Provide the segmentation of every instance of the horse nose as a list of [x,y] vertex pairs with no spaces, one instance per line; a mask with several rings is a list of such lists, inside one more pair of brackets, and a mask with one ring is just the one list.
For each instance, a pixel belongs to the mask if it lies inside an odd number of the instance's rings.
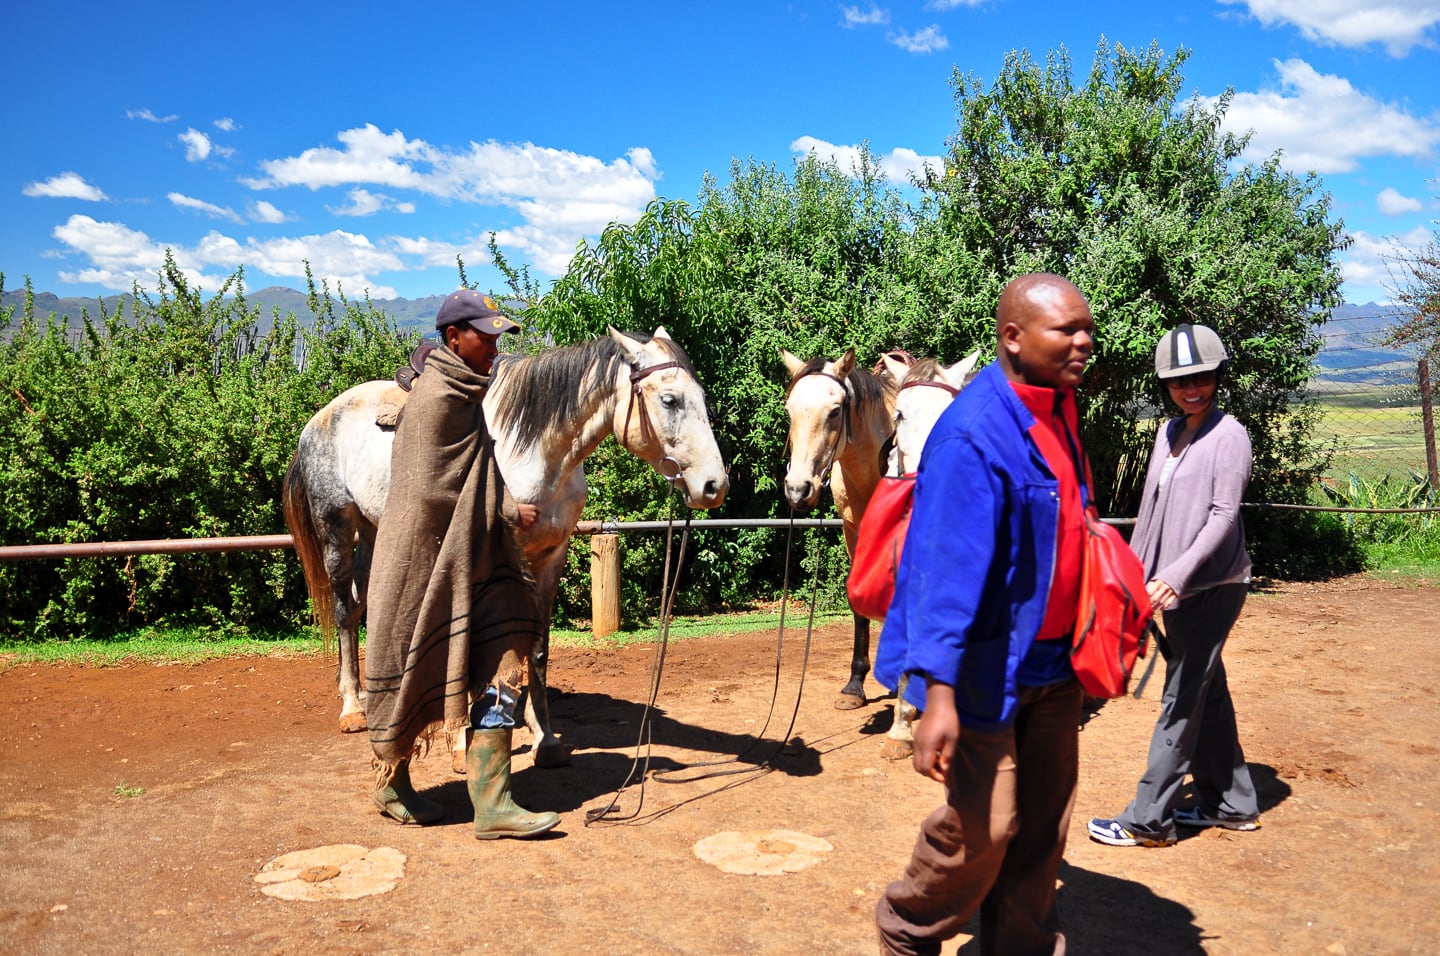
[[787,480],[785,484],[786,496],[792,508],[799,509],[807,508],[812,495],[813,485],[809,480],[794,482]]
[[721,480],[711,479],[706,482],[703,489],[706,500],[718,502],[722,501],[728,489],[728,480],[723,481]]

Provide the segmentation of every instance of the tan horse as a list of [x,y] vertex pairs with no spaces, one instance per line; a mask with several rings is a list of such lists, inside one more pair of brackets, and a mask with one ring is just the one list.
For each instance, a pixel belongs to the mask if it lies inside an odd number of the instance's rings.
[[[532,649],[525,718],[536,740],[535,764],[554,767],[568,761],[568,750],[550,728],[546,683],[550,614],[571,536],[588,492],[582,464],[608,434],[675,484],[690,507],[708,509],[721,505],[729,488],[727,473],[709,423],[704,393],[684,352],[660,326],[650,339],[637,339],[611,329],[609,336],[524,357],[503,356],[497,363],[483,406],[494,439],[500,470],[515,501],[537,505],[539,520],[515,535],[538,585],[546,634]],[[370,561],[389,486],[394,422],[407,394],[391,381],[372,381],[350,388],[316,413],[305,427],[284,480],[284,508],[323,636],[338,636],[342,731],[353,732],[366,729],[359,675],[357,630],[364,613]]]
[[[843,523],[847,549],[852,556],[859,522],[882,473],[882,450],[893,431],[894,404],[900,381],[888,365],[878,366],[880,374],[856,366],[853,348],[834,360],[821,357],[803,361],[783,348],[780,353],[790,377],[785,396],[790,454],[783,490],[791,509],[804,512],[814,507],[827,482]],[[834,702],[837,709],[855,709],[865,704],[864,680],[870,669],[869,620],[856,614],[854,620],[851,675]],[[908,362],[901,352],[890,358],[902,369]]]

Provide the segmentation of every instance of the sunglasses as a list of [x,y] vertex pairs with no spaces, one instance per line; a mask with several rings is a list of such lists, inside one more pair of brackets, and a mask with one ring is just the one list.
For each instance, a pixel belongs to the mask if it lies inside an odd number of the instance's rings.
[[1214,384],[1216,380],[1216,373],[1214,370],[1199,372],[1165,380],[1167,388],[1182,388],[1194,385],[1204,386]]

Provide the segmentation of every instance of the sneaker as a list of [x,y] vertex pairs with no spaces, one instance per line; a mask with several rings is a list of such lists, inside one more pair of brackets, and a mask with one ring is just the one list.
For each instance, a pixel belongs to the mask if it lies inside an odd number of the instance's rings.
[[1125,828],[1115,819],[1094,818],[1088,823],[1089,838],[1106,845],[1121,846],[1164,847],[1174,845],[1177,841],[1177,837],[1159,838],[1139,836]]
[[1195,828],[1203,828],[1216,826],[1235,831],[1256,831],[1260,826],[1258,819],[1212,817],[1204,812],[1198,807],[1176,808],[1173,815],[1174,821],[1179,825]]

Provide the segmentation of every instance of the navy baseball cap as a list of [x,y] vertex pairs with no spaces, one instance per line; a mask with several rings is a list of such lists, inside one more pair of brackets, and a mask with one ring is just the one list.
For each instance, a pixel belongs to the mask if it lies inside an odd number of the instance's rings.
[[519,329],[520,325],[504,314],[492,296],[473,290],[461,289],[447,296],[437,313],[435,323],[437,330],[460,323],[466,323],[480,333],[494,336]]

